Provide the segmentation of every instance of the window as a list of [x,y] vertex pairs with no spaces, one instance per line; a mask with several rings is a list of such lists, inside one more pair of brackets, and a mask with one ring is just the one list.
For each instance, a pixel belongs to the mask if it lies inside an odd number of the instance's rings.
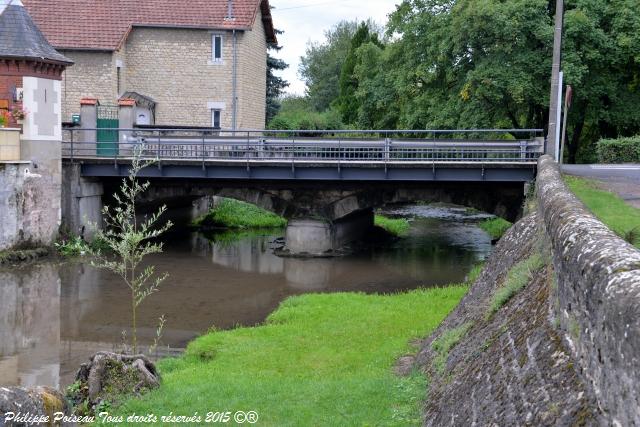
[[215,34],[213,35],[212,36],[212,61],[215,62],[222,62],[223,35]]
[[221,110],[219,109],[213,109],[212,112],[212,127],[215,128],[220,129],[221,127]]

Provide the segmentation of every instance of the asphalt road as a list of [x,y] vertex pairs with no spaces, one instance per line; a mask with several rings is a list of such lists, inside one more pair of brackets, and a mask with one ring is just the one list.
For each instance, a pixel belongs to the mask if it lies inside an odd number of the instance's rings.
[[603,185],[603,187],[618,194],[628,203],[640,209],[640,164],[626,164],[624,165],[562,165],[562,171],[569,175],[584,177],[600,181]]

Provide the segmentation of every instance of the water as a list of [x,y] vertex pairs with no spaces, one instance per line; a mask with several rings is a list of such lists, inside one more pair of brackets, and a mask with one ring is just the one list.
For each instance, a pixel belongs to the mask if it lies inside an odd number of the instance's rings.
[[[411,218],[412,225],[409,237],[369,248],[357,254],[341,258],[304,260],[276,257],[272,251],[278,233],[216,236],[211,240],[200,234],[184,232],[170,237],[164,253],[151,258],[159,272],[170,272],[170,278],[160,292],[149,297],[139,309],[139,340],[150,346],[156,335],[157,319],[164,314],[167,320],[160,354],[173,354],[195,337],[214,327],[220,329],[259,324],[288,296],[314,292],[355,291],[373,293],[390,293],[463,281],[472,266],[486,257],[491,250],[490,239],[475,224],[486,216],[469,213],[463,209],[428,206],[408,206],[390,210],[385,214]],[[71,383],[80,364],[96,351],[121,349],[123,330],[127,330],[130,323],[129,290],[117,277],[81,262],[44,262],[15,269],[0,271],[0,385],[46,386],[61,387]]]

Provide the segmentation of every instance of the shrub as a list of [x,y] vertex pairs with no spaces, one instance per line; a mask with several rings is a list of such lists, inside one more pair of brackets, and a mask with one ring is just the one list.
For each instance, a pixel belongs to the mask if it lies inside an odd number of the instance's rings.
[[597,144],[598,161],[602,163],[635,163],[640,162],[640,135],[634,137],[614,139],[601,139]]

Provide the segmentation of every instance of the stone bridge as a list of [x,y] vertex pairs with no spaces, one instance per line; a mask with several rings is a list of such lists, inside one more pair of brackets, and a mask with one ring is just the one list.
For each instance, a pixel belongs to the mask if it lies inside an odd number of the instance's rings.
[[[339,131],[287,133],[283,131],[245,131],[225,134],[190,130],[114,130],[116,142],[101,143],[94,139],[94,131],[84,129],[70,132],[63,146],[63,215],[66,227],[77,233],[90,222],[98,224],[103,200],[109,204],[109,195],[116,191],[121,178],[127,175],[134,154],[158,160],[154,165],[143,170],[140,175],[153,184],[140,205],[150,207],[164,204],[170,207],[198,206],[206,210],[208,197],[221,196],[249,202],[288,218],[287,247],[292,253],[324,254],[361,237],[373,223],[373,209],[392,203],[413,202],[446,202],[475,208],[513,220],[519,216],[526,185],[534,179],[537,159],[543,151],[544,140],[535,136],[540,130],[412,131],[349,131],[355,134],[344,134]],[[519,139],[505,139],[506,134],[523,136]]]

